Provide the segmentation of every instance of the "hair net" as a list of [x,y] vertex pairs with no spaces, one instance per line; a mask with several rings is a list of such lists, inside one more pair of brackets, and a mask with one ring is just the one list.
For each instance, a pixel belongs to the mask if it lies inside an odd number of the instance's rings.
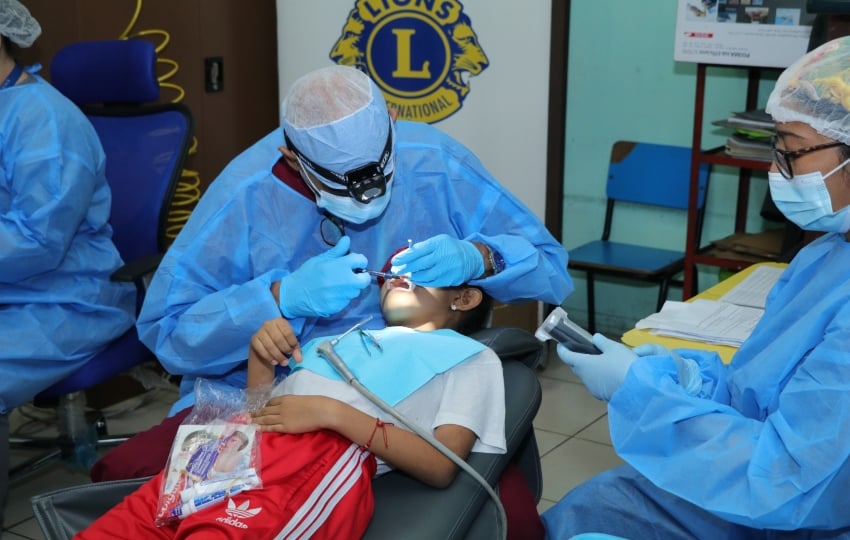
[[334,172],[343,173],[370,162],[378,161],[385,147],[391,125],[386,103],[377,85],[363,72],[353,67],[334,65],[311,72],[295,81],[281,105],[281,119],[282,127],[294,146],[310,160]]
[[822,135],[846,144],[850,144],[850,37],[842,37],[826,43],[803,56],[782,72],[767,102],[766,110],[776,122],[803,122]]
[[27,48],[36,40],[41,33],[41,28],[38,22],[31,15],[27,9],[17,0],[0,0],[0,35],[8,37],[14,43],[21,47]]

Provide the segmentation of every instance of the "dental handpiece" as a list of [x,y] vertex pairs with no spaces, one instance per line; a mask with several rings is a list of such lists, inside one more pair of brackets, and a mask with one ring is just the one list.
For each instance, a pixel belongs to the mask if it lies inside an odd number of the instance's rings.
[[389,272],[385,272],[374,270],[362,268],[363,269],[355,269],[354,272],[357,273],[367,273],[373,276],[382,278],[386,280],[399,278],[403,276]]

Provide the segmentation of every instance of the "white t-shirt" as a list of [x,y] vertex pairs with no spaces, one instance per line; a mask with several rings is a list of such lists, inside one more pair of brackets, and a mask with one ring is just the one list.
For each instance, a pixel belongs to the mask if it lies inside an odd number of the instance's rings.
[[[443,373],[437,375],[420,388],[397,404],[396,409],[405,417],[420,427],[434,429],[441,425],[452,424],[468,428],[478,436],[471,451],[485,453],[506,453],[505,429],[505,406],[503,372],[500,359],[490,348],[485,349]],[[402,429],[406,428],[347,383],[332,380],[304,369],[295,372],[282,381],[272,392],[273,396],[288,394],[297,395],[322,395],[340,400],[367,414],[395,424]],[[378,475],[388,472],[392,468],[378,459]]]

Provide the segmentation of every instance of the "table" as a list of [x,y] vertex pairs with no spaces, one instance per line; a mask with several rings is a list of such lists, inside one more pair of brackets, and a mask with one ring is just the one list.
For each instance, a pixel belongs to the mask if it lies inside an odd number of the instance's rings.
[[[735,346],[709,344],[707,343],[651,334],[649,330],[630,329],[622,336],[621,341],[631,347],[647,343],[656,343],[670,349],[677,348],[685,348],[705,350],[717,352],[723,362],[728,364],[737,350]],[[787,267],[787,263],[765,262],[752,265],[721,282],[695,296],[690,298],[689,302],[699,299],[712,300],[717,300],[761,266],[773,266],[783,268]]]

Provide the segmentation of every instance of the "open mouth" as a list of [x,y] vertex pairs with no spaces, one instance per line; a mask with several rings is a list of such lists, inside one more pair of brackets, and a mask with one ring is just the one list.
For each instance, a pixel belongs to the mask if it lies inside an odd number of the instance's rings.
[[391,291],[397,289],[405,291],[411,292],[415,289],[416,285],[410,281],[407,277],[399,277],[388,280],[387,285]]

